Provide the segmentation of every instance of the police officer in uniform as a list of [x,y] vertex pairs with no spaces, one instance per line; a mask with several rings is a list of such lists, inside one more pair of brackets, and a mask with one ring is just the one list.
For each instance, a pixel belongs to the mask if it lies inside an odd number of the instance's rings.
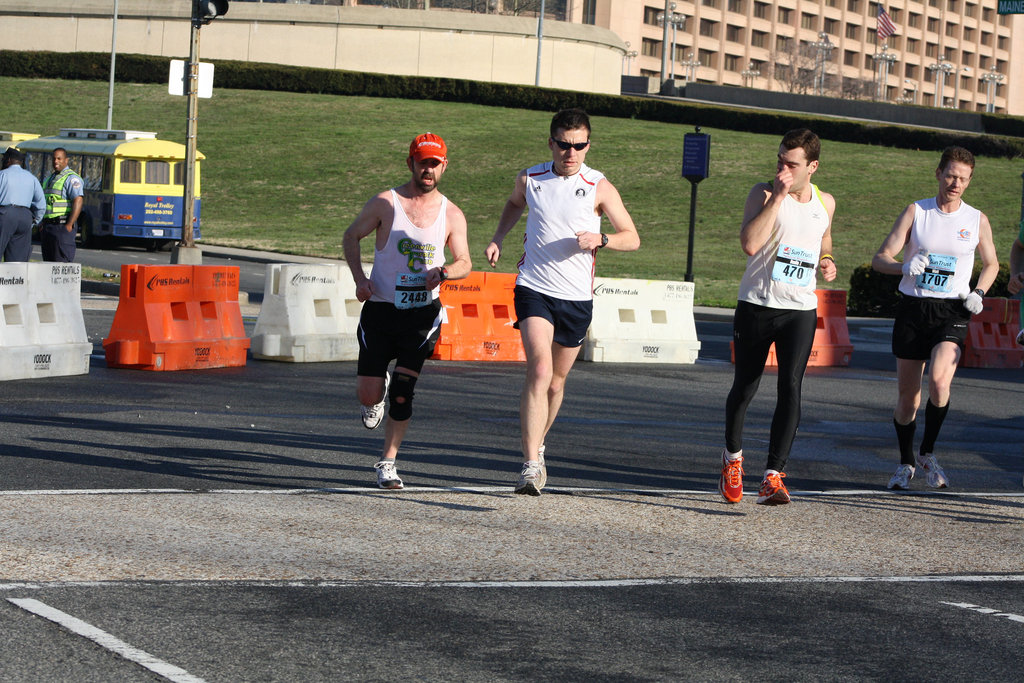
[[23,168],[25,154],[19,150],[12,147],[7,149],[3,156],[3,170],[0,170],[0,251],[5,261],[28,261],[31,253],[31,227],[42,219],[45,209],[45,203],[42,189],[37,178]]
[[43,185],[46,203],[46,211],[40,231],[41,248],[44,261],[59,262],[73,262],[76,253],[75,238],[77,220],[82,210],[84,183],[80,175],[68,167],[68,157],[65,148],[56,148],[53,153],[52,163],[54,171],[46,180]]

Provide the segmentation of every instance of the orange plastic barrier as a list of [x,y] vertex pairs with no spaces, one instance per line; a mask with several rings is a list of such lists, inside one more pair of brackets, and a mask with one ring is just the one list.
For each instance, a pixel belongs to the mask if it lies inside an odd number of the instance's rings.
[[122,265],[120,297],[109,335],[103,342],[108,367],[154,370],[173,370],[244,366],[250,341],[245,335],[238,299],[239,267],[172,265],[168,266]]
[[968,328],[968,333],[960,363],[961,367],[978,368],[1019,368],[1024,366],[1024,347],[1017,346],[1015,339],[1020,326],[1020,313],[1017,301],[1004,298],[984,298],[982,312],[972,316]]
[[447,322],[443,322],[433,358],[443,360],[502,361],[526,361],[519,331],[512,327],[515,320],[513,292],[516,278],[515,274],[501,273],[473,272],[467,278],[441,283],[440,298],[447,314]]
[[[818,300],[816,329],[808,366],[832,367],[849,366],[853,351],[846,316],[846,291],[818,289],[816,293]],[[778,366],[774,343],[770,348],[766,366]],[[735,362],[735,348],[731,341],[732,362]]]

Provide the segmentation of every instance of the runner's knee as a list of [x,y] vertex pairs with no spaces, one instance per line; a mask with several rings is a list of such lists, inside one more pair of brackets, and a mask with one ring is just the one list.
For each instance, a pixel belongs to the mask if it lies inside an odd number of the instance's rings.
[[390,405],[388,414],[391,419],[398,421],[404,421],[410,419],[412,414],[412,402],[414,394],[414,387],[418,377],[401,372],[396,372],[392,379],[389,390]]

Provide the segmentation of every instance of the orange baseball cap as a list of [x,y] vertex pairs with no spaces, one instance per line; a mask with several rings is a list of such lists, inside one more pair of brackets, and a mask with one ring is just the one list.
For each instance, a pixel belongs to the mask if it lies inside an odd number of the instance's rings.
[[437,135],[429,132],[417,136],[411,143],[409,153],[411,157],[418,161],[429,159],[435,159],[442,162],[446,162],[447,146],[443,139]]

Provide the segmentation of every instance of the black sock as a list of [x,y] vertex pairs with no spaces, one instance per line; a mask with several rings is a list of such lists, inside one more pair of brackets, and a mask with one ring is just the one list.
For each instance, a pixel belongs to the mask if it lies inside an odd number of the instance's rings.
[[907,424],[901,425],[894,417],[893,422],[897,435],[901,458],[901,464],[908,464],[913,466],[915,462],[913,450],[913,441],[916,428],[916,418]]
[[942,407],[935,406],[929,399],[926,405],[925,418],[925,427],[920,449],[921,454],[933,453],[935,443],[944,420],[949,408],[949,403]]

